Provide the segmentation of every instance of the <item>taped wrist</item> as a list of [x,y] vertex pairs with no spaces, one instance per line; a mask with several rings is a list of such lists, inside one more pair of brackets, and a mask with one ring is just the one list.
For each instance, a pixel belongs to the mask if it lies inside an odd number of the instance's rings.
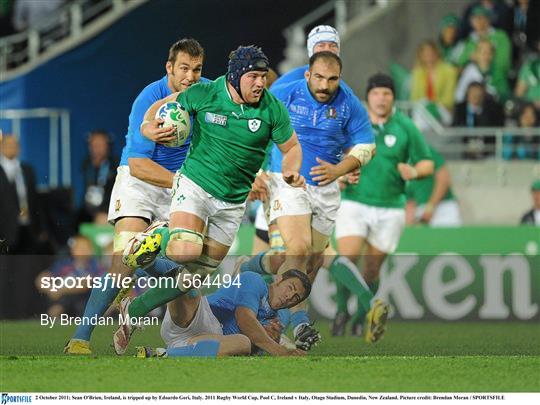
[[375,144],[358,144],[353,147],[349,153],[349,155],[355,157],[360,163],[362,167],[366,165],[371,159],[373,155],[375,148]]

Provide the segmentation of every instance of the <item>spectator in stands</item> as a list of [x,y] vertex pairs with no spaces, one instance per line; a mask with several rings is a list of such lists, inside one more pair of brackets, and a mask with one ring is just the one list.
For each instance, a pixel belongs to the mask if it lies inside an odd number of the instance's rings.
[[466,8],[462,17],[459,37],[463,39],[468,37],[473,29],[471,21],[471,18],[476,8],[481,7],[485,9],[490,15],[492,25],[496,28],[503,30],[509,35],[511,35],[512,25],[512,12],[509,6],[505,2],[504,0],[478,0],[473,2]]
[[[505,134],[504,138],[503,157],[506,159],[540,159],[540,142],[537,136],[531,135],[523,135],[515,136],[511,134]],[[521,106],[518,115],[518,127],[523,128],[538,129],[539,122],[538,113],[533,103],[526,103]]]
[[459,42],[458,33],[460,22],[459,18],[453,14],[448,14],[440,21],[440,30],[437,42],[443,60],[448,63],[455,65],[457,65],[457,60],[460,50],[463,46],[463,42]]
[[533,208],[529,211],[525,213],[521,219],[520,223],[523,225],[531,225],[540,226],[540,180],[537,180],[532,183],[531,189],[533,204]]
[[419,223],[426,224],[435,227],[445,227],[460,226],[462,222],[459,206],[451,189],[451,178],[444,159],[435,148],[430,145],[430,149],[435,165],[435,170],[434,174],[422,179],[409,181],[406,187],[407,202],[406,209],[406,219],[408,225]]
[[512,10],[512,28],[510,32],[510,36],[512,44],[512,61],[514,66],[519,65],[527,49],[527,23],[529,16],[529,0],[514,0]]
[[0,37],[8,36],[14,33],[14,29],[12,23],[12,11],[13,13],[12,4],[12,0],[0,0]]
[[480,39],[477,44],[475,52],[471,56],[471,62],[467,64],[460,76],[456,89],[455,98],[456,103],[464,102],[467,89],[472,82],[480,82],[484,83],[487,92],[499,101],[504,101],[509,97],[510,90],[506,76],[502,75],[501,71],[494,69],[494,48],[490,41],[486,39]]
[[60,288],[56,291],[51,291],[51,288],[42,288],[42,279],[45,277],[59,277],[63,278],[72,277],[100,277],[105,271],[105,269],[94,255],[92,243],[89,239],[80,235],[69,238],[68,245],[70,249],[70,254],[68,258],[59,259],[52,265],[50,269],[40,273],[35,280],[36,286],[39,291],[46,295],[48,303],[47,313],[51,316],[58,316],[64,313],[74,316],[78,316],[82,315],[84,308],[90,289],[86,288]]
[[540,39],[535,42],[535,53],[531,55],[529,59],[523,64],[519,71],[517,84],[515,90],[515,96],[530,102],[534,103],[537,109],[540,109]]
[[19,143],[15,136],[9,135],[0,136],[0,213],[0,238],[7,247],[10,254],[36,254],[39,239],[43,240],[46,236],[43,231],[42,223],[43,219],[42,209],[39,202],[34,171],[31,166],[19,160],[20,148]]
[[82,163],[82,168],[84,179],[84,202],[79,217],[79,223],[84,222],[103,222],[99,217],[107,216],[109,202],[116,173],[118,161],[111,156],[110,147],[111,139],[108,133],[103,130],[96,130],[89,133],[88,142],[89,157]]
[[41,205],[36,188],[36,182],[34,172],[31,166],[19,160],[20,149],[18,140],[12,135],[6,135],[2,136],[0,131],[0,250],[3,255],[0,270],[0,318],[14,318],[32,316],[37,305],[35,292],[32,281],[41,268],[41,256],[36,256],[47,239],[42,222],[44,218]]
[[[453,126],[460,127],[498,127],[504,125],[504,110],[502,105],[494,100],[485,90],[484,85],[478,82],[473,82],[468,87],[465,101],[456,105]],[[494,137],[487,137],[483,138],[471,136],[463,138],[467,146],[464,158],[479,158],[488,154],[485,148],[486,144],[493,145],[495,141]]]
[[15,0],[13,14],[13,26],[18,31],[23,31],[29,28],[34,28],[40,24],[44,20],[54,15],[66,2],[66,0],[48,0],[44,1],[28,0]]
[[450,117],[454,102],[454,95],[457,78],[457,72],[456,68],[440,59],[439,50],[435,42],[430,39],[421,43],[417,51],[417,58],[416,63],[412,71],[411,84],[411,101],[421,101],[425,103],[428,109],[433,116],[443,122],[450,123],[451,119],[444,117]]
[[469,35],[465,41],[464,47],[458,59],[458,66],[463,67],[470,61],[471,56],[476,50],[477,44],[480,39],[488,39],[494,47],[495,53],[493,69],[498,71],[499,75],[507,76],[510,69],[511,59],[511,44],[508,35],[502,30],[493,28],[490,21],[490,12],[485,8],[481,6],[477,6],[471,12],[471,23],[474,29]]

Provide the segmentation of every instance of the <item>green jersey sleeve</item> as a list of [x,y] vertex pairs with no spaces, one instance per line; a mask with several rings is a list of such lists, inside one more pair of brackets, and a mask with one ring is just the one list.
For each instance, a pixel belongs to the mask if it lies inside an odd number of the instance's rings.
[[428,145],[425,140],[423,136],[413,122],[407,119],[407,131],[409,135],[408,153],[409,157],[409,161],[411,164],[415,164],[423,160],[433,160],[433,158]]
[[207,97],[207,92],[205,88],[205,84],[201,83],[197,83],[187,89],[181,93],[177,96],[176,101],[182,105],[186,110],[189,114],[193,114],[197,112],[200,108],[201,101]]
[[274,114],[272,114],[272,128],[271,137],[274,143],[278,144],[282,144],[289,140],[293,133],[293,129],[291,125],[289,115],[287,110],[283,104],[276,99],[273,105],[274,110]]

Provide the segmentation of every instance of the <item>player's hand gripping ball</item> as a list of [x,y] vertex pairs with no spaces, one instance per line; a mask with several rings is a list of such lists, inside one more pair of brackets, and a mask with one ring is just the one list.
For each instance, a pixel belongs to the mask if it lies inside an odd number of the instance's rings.
[[164,120],[162,127],[172,127],[176,128],[174,133],[175,137],[173,141],[166,143],[165,146],[172,147],[177,147],[183,145],[189,137],[191,126],[190,118],[187,112],[178,102],[174,101],[175,102],[168,102],[162,105],[158,110],[156,114],[156,118],[160,118]]

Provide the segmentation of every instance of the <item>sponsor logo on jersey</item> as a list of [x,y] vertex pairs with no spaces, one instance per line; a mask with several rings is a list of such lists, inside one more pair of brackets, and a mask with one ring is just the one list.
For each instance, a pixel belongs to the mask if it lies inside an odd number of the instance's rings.
[[282,206],[280,200],[278,199],[277,198],[274,202],[273,206],[273,210],[275,211],[279,211],[282,210]]
[[119,212],[121,208],[121,203],[120,199],[117,199],[115,202],[115,212]]
[[387,147],[392,147],[395,145],[396,141],[396,136],[391,134],[388,134],[384,136],[384,141]]
[[227,117],[222,115],[217,114],[208,112],[206,112],[205,117],[205,121],[208,123],[224,126],[226,126],[227,121]]
[[255,132],[259,129],[261,125],[261,121],[258,119],[252,119],[248,120],[248,128],[249,128],[251,132]]
[[336,108],[332,107],[331,107],[327,110],[326,114],[326,118],[336,119],[337,117],[337,112]]
[[301,115],[307,116],[310,115],[310,111],[309,108],[300,105],[290,104],[288,108],[289,108],[290,111],[295,113]]

